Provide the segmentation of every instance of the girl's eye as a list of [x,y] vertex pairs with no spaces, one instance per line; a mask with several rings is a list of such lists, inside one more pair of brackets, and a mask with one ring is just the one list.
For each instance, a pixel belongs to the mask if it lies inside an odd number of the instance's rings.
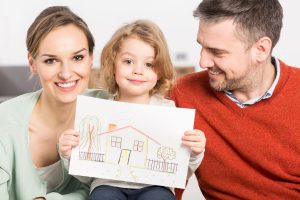
[[153,68],[153,67],[152,63],[147,63],[144,65],[148,68]]
[[43,62],[50,65],[55,63],[56,61],[57,63],[56,59],[51,58],[47,59]]
[[80,61],[83,60],[84,56],[80,55],[76,55],[76,57],[75,55],[73,59],[76,61]]
[[125,64],[129,65],[133,63],[133,61],[129,59],[127,59],[123,61]]

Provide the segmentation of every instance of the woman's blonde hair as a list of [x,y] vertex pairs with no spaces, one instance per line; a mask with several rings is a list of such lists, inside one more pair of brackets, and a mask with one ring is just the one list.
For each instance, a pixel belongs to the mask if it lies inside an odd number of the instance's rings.
[[153,64],[154,70],[158,75],[158,79],[157,83],[154,88],[150,91],[150,95],[156,94],[160,94],[165,96],[171,88],[173,84],[174,80],[174,69],[171,60],[168,48],[167,43],[163,34],[159,27],[154,23],[148,20],[138,20],[131,23],[125,25],[119,28],[114,34],[105,46],[102,51],[100,61],[101,64],[100,69],[100,85],[106,89],[112,94],[117,95],[118,93],[118,86],[115,79],[114,74],[114,65],[116,56],[124,39],[131,37],[137,38],[153,47],[155,51],[155,56]]

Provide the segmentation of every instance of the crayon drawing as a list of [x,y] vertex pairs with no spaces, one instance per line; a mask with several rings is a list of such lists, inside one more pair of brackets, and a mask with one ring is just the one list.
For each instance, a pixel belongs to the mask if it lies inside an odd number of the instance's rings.
[[184,188],[185,184],[188,163],[190,154],[187,149],[181,146],[181,137],[185,130],[193,129],[194,110],[190,109],[182,109],[166,107],[124,103],[79,96],[78,98],[76,114],[76,127],[80,133],[80,144],[78,148],[73,149],[71,159],[70,170],[70,174],[117,180]]

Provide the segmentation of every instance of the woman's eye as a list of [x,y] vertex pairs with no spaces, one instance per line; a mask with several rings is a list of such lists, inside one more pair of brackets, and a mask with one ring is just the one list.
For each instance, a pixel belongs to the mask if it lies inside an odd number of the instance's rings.
[[53,64],[57,61],[55,59],[51,58],[49,59],[47,59],[43,62],[50,65],[51,64]]
[[81,55],[76,55],[74,58],[75,61],[79,61],[83,60],[84,57]]

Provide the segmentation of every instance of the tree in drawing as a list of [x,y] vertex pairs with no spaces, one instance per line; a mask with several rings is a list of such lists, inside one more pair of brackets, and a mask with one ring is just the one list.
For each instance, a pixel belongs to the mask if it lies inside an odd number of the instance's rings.
[[168,170],[166,168],[166,161],[168,160],[172,160],[176,158],[176,153],[173,149],[169,147],[168,147],[163,146],[159,147],[157,151],[157,155],[158,159],[162,159],[164,163],[164,171]]
[[97,117],[93,116],[86,116],[81,122],[79,128],[79,130],[81,134],[81,146],[80,146],[83,150],[87,152],[87,159],[90,160],[91,152],[93,152],[95,147],[98,148],[100,147],[100,144],[95,144],[99,141],[95,140],[96,139],[97,133],[100,127],[100,124]]

